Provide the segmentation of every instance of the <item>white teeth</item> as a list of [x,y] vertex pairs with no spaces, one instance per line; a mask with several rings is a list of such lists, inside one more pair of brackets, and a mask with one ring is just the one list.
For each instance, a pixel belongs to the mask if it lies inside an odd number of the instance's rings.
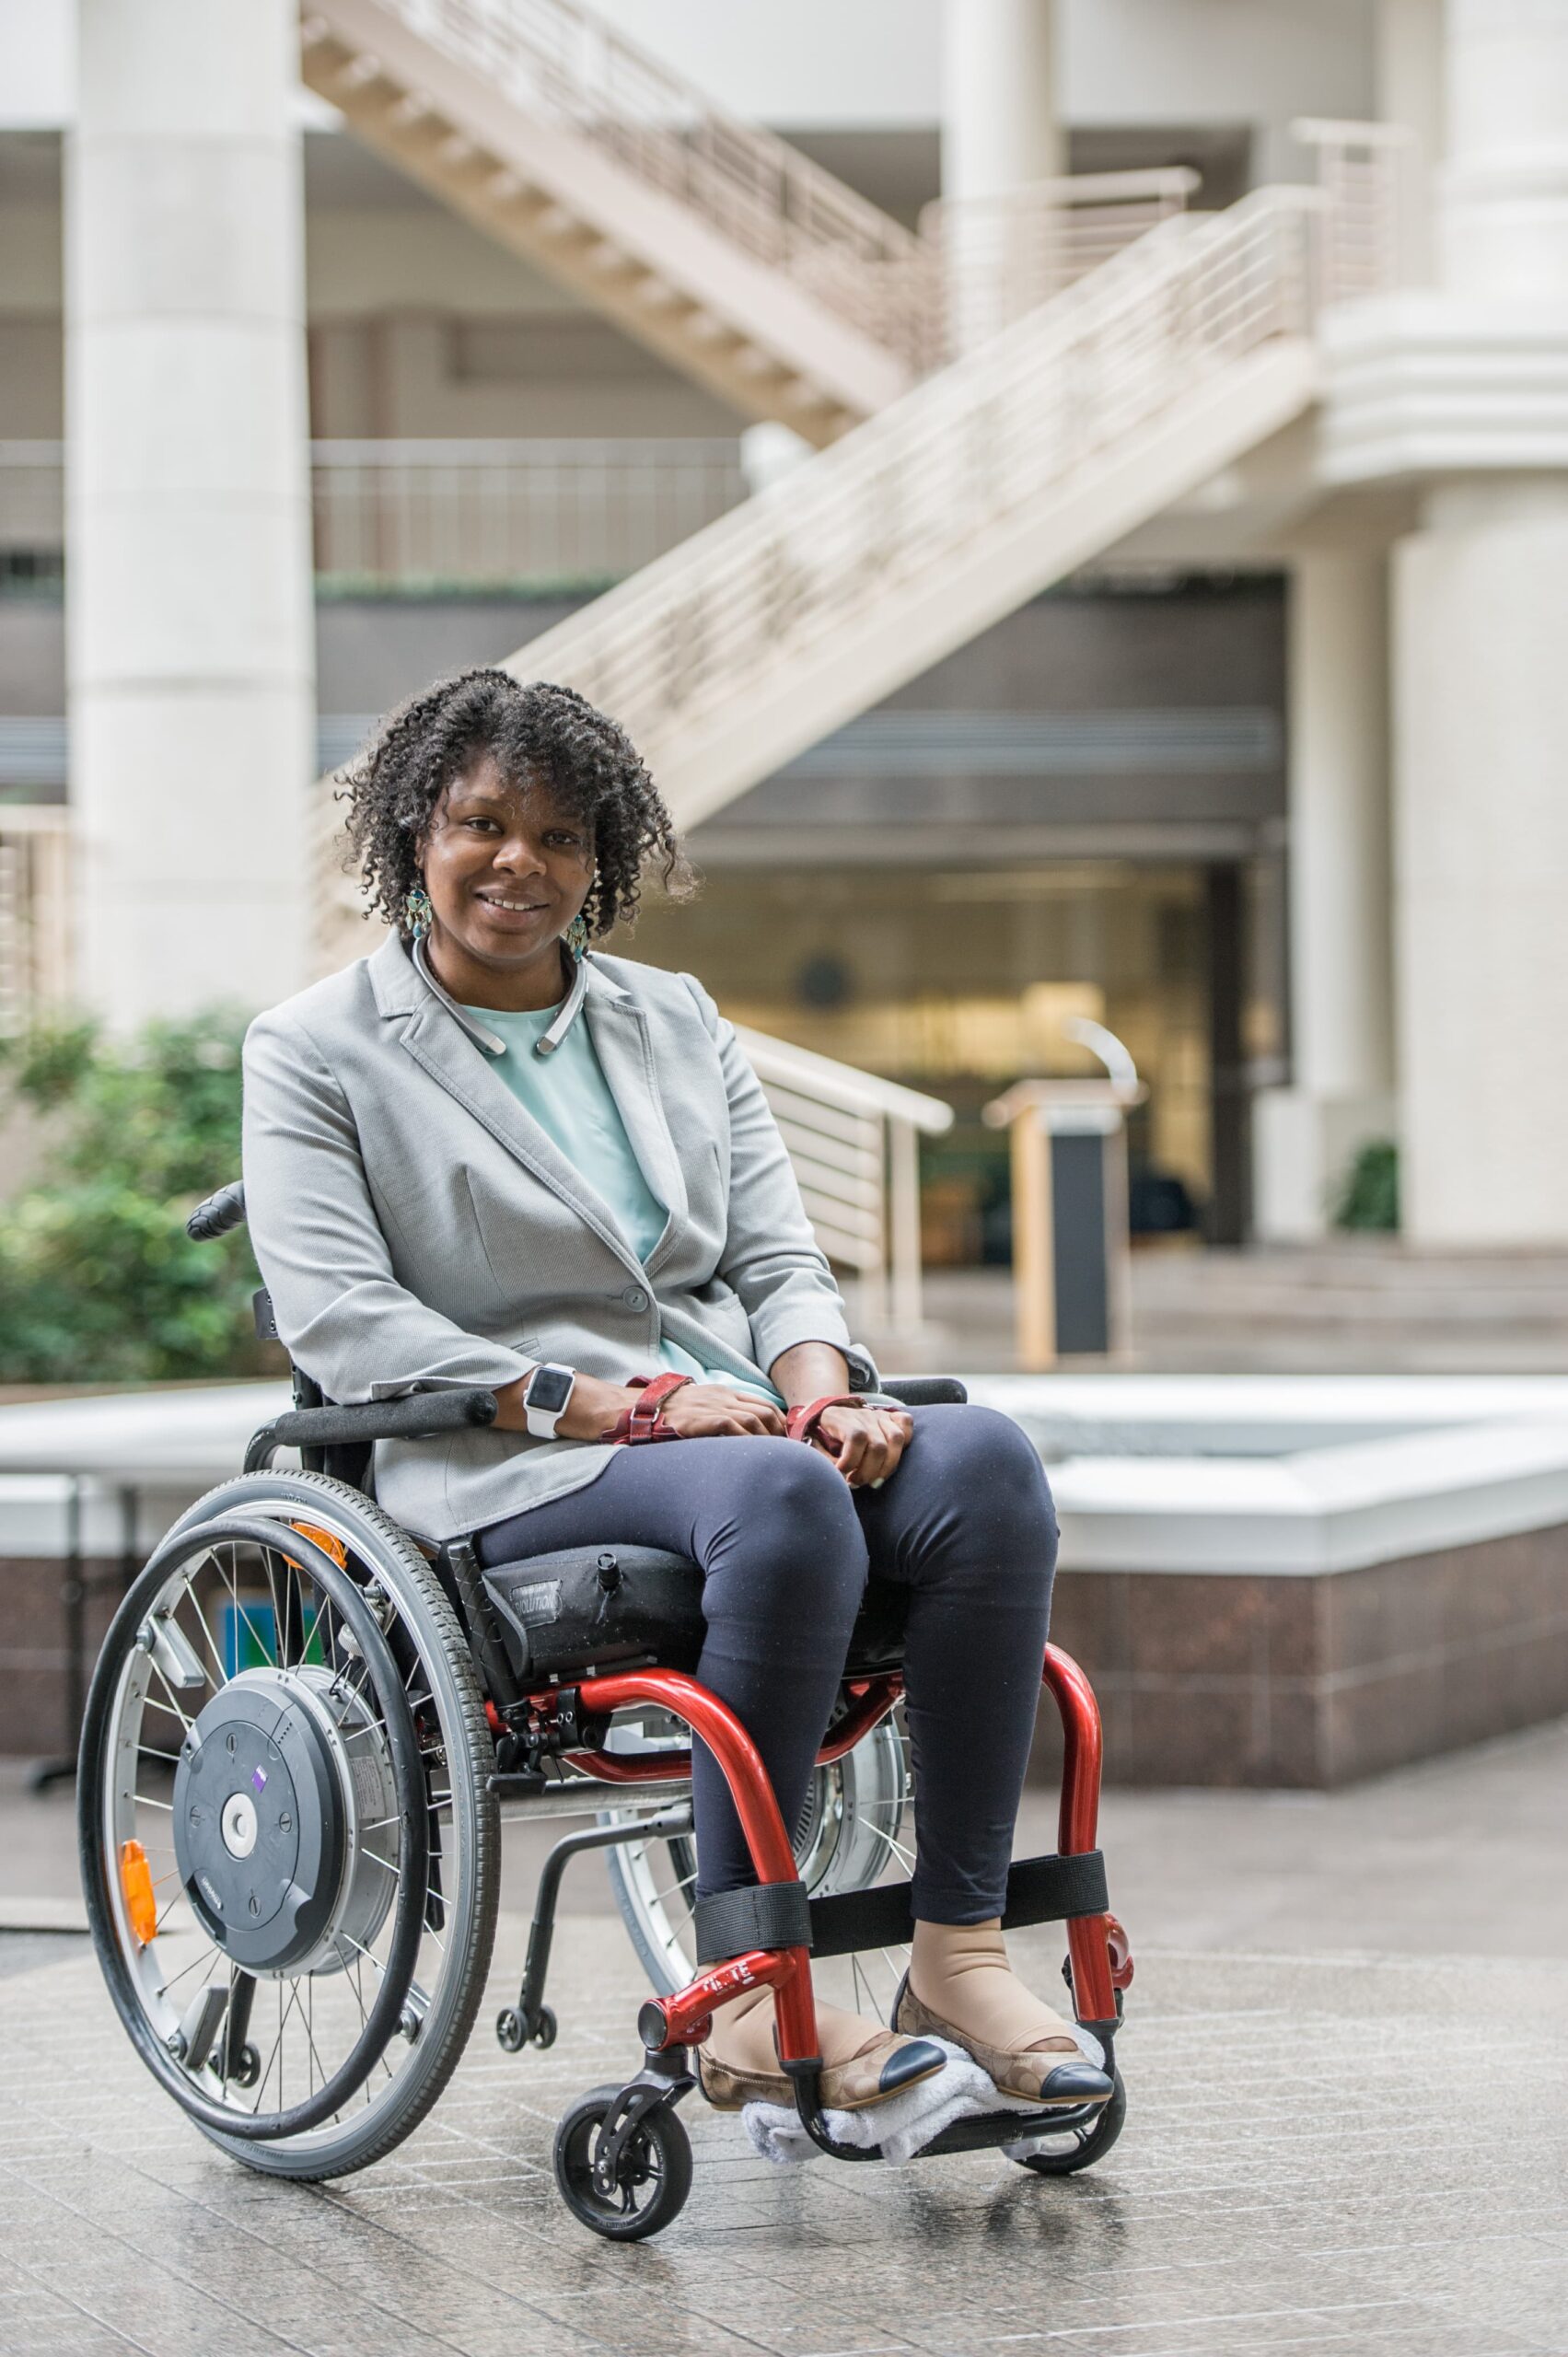
[[491,905],[501,908],[519,911],[530,911],[543,906],[540,904],[517,902],[494,896],[481,896],[488,900]]

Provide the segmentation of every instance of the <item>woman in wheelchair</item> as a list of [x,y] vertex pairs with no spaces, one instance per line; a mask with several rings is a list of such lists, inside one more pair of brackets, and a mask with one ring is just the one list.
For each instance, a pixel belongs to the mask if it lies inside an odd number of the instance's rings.
[[[348,776],[349,825],[370,901],[394,929],[381,948],[257,1020],[245,1052],[245,1205],[282,1340],[328,1397],[343,1403],[455,1387],[486,1387],[500,1403],[494,1427],[377,1446],[375,1481],[382,1508],[426,1542],[472,1538],[481,1565],[601,1541],[688,1555],[703,1572],[700,1680],[732,1708],[759,1747],[788,1827],[799,1819],[868,1575],[906,1592],[905,1694],[919,1801],[912,1960],[891,2031],[852,2012],[819,2008],[825,2107],[872,2107],[943,2066],[939,2038],[968,2050],[1007,2096],[1082,2108],[1112,2094],[1064,2021],[1012,1972],[1000,1926],[1014,1827],[1034,1724],[1057,1538],[1051,1497],[1036,1451],[1009,1419],[976,1404],[901,1408],[847,1330],[842,1299],[806,1220],[784,1144],[732,1030],[698,981],[589,946],[632,919],[647,872],[679,896],[688,877],[664,805],[627,736],[575,692],[481,669],[439,684],[395,714]],[[774,2047],[772,1991],[755,1988],[716,2012],[699,2070],[710,2103],[793,2100]],[[700,1898],[742,1888],[756,1879],[724,1774],[699,1746],[692,1772]]]

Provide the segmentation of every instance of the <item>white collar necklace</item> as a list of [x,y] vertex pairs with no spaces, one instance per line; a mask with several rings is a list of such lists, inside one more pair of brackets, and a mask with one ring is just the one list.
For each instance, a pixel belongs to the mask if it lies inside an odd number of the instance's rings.
[[[505,1054],[508,1043],[482,1026],[468,1009],[451,997],[431,972],[422,935],[414,938],[411,948],[412,960],[422,980],[471,1039],[492,1055]],[[563,1043],[583,1004],[587,988],[588,970],[586,954],[575,958],[574,978],[569,992],[555,1018],[534,1045],[535,1055],[547,1058]]]

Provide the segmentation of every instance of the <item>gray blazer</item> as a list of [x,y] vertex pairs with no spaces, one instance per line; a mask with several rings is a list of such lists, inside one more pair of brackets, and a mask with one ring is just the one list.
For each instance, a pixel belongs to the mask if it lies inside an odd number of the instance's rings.
[[[821,1340],[846,1353],[854,1388],[876,1389],[877,1367],[848,1338],[842,1299],[805,1216],[792,1168],[759,1083],[712,1000],[693,978],[591,951],[582,1013],[638,1161],[668,1219],[645,1267],[587,1174],[572,1167],[418,972],[395,936],[371,955],[256,1019],[244,1055],[244,1173],[250,1231],[284,1343],[331,1399],[349,1403],[445,1387],[507,1385],[547,1358],[614,1381],[654,1370],[661,1333],[715,1370],[758,1376],[793,1344]],[[459,1535],[591,1482],[615,1454],[607,1445],[476,1429],[430,1441],[377,1444],[377,1493],[392,1516],[428,1539]]]

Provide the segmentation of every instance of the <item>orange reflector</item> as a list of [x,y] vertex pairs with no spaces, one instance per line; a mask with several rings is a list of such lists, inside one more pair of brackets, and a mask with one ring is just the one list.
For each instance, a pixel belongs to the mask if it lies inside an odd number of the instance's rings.
[[144,1846],[134,1838],[122,1842],[120,1857],[120,1874],[122,1893],[132,1931],[139,1943],[145,1946],[154,1939],[157,1924],[157,1909],[150,1866]]
[[318,1527],[299,1521],[291,1526],[326,1552],[341,1568],[347,1569],[347,1554],[345,1545],[332,1535]]

